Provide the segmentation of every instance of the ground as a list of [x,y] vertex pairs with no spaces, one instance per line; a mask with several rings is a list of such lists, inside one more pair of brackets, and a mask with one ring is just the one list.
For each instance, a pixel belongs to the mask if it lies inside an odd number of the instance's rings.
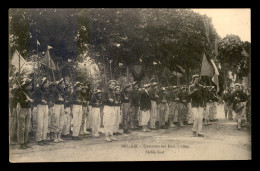
[[115,137],[119,140],[108,143],[104,141],[104,134],[99,138],[93,138],[90,136],[85,136],[83,140],[77,141],[68,140],[60,143],[53,143],[48,146],[37,146],[34,141],[30,144],[33,148],[24,150],[20,150],[17,145],[10,145],[10,162],[56,162],[61,161],[65,162],[82,161],[80,162],[89,161],[148,161],[161,160],[159,161],[170,160],[172,161],[177,160],[251,160],[251,127],[249,126],[244,127],[240,130],[236,130],[236,122],[224,119],[224,113],[223,106],[219,104],[217,117],[219,120],[212,125],[203,127],[203,132],[206,137],[193,137],[191,132],[192,126],[178,127],[162,130],[156,130],[146,133],[139,131],[133,131],[130,135],[123,134]]

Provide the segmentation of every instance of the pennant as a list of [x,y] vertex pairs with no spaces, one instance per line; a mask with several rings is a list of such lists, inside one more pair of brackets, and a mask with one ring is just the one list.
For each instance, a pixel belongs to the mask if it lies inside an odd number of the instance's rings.
[[124,66],[122,65],[124,64],[119,62],[119,67]]
[[15,67],[18,72],[19,70],[19,61],[20,63],[20,70],[21,72],[24,68],[24,67],[27,63],[25,59],[21,56],[17,50],[16,49],[13,55],[11,60],[11,64]]
[[44,58],[41,59],[40,62],[42,64],[48,67],[48,68],[56,70],[55,64],[54,64],[53,60],[52,60],[48,49],[45,54]]
[[203,57],[201,68],[201,71],[200,76],[210,76],[208,77],[212,78],[214,74],[214,69],[210,64],[207,59],[205,54],[204,52]]
[[217,67],[212,59],[211,58],[211,62],[214,68],[214,75],[212,79],[212,81],[216,84],[217,88],[217,92],[219,92],[219,82],[218,78],[219,72],[217,68]]
[[47,48],[48,50],[54,48],[48,45]]
[[37,39],[37,45],[40,45],[40,43]]

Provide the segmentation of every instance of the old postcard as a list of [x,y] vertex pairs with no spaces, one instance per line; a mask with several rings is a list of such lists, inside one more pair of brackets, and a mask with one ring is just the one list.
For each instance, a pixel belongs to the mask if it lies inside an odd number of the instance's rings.
[[141,161],[239,160],[251,160],[251,28],[250,9],[199,9],[129,8],[43,9],[17,9],[9,9],[9,150],[9,159],[10,163],[39,162]]

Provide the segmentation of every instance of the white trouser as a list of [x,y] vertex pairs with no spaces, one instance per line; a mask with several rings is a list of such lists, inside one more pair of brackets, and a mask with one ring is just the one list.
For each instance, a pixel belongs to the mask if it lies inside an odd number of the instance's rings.
[[86,128],[88,129],[92,129],[93,125],[92,118],[93,113],[92,115],[92,106],[89,105],[89,110],[87,118]]
[[113,130],[113,132],[118,132],[119,128],[120,120],[120,106],[115,106],[115,122]]
[[68,135],[70,134],[71,120],[71,107],[65,107],[64,110],[64,122],[63,135]]
[[54,107],[54,111],[52,119],[52,123],[51,132],[57,133],[61,132],[64,126],[64,104],[55,104]]
[[93,135],[95,134],[99,134],[100,120],[101,122],[100,113],[100,108],[94,107],[93,106],[91,110],[92,116],[93,127],[92,131]]
[[105,134],[106,136],[113,135],[113,130],[115,122],[115,107],[113,106],[109,106],[105,105],[103,111],[103,122]]
[[148,124],[148,120],[149,122],[151,110],[143,111],[141,109],[141,118],[140,116],[141,121],[141,125],[143,126],[147,126]]
[[192,107],[192,111],[194,116],[194,121],[193,128],[192,130],[197,132],[198,134],[202,134],[202,130],[203,114],[203,108],[199,107]]
[[47,139],[48,125],[48,105],[43,105],[39,104],[38,106],[37,104],[37,126],[36,137],[36,141],[40,141],[45,140]]
[[150,117],[150,123],[149,121],[150,128],[155,128],[155,123],[158,117],[157,115],[158,113],[157,105],[156,101],[151,100],[151,104]]
[[73,104],[72,106],[73,122],[73,136],[75,137],[79,135],[80,128],[82,120],[82,105],[77,105]]
[[194,117],[192,111],[191,102],[187,104],[188,120],[188,123],[193,123],[194,119]]

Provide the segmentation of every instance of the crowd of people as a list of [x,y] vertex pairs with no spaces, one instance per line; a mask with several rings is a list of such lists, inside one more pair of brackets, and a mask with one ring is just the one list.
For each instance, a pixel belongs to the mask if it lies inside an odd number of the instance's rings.
[[[177,126],[182,127],[188,125],[193,125],[192,132],[194,136],[203,137],[202,127],[210,125],[217,120],[217,108],[218,102],[223,101],[217,95],[217,91],[215,86],[207,86],[200,84],[200,76],[194,74],[192,84],[180,87],[174,86],[161,87],[154,77],[149,83],[141,86],[139,82],[133,82],[121,88],[116,80],[108,81],[108,88],[105,92],[98,88],[92,92],[90,88],[90,84],[78,82],[72,83],[65,83],[64,79],[55,82],[51,82],[45,77],[42,78],[39,86],[34,89],[32,79],[26,77],[20,82],[18,87],[11,90],[11,95],[10,112],[12,120],[10,124],[10,132],[11,142],[16,133],[20,149],[30,148],[28,138],[29,132],[33,134],[38,145],[48,145],[52,142],[57,143],[65,141],[69,139],[76,140],[82,140],[82,135],[90,135],[96,138],[100,137],[101,129],[105,136],[105,142],[117,141],[116,135],[125,134],[131,134],[132,131],[140,130],[144,132],[148,132],[152,130],[167,129]],[[236,119],[238,123],[238,129],[240,129],[243,116],[246,115],[246,105],[249,100],[248,95],[241,89],[242,85],[236,84],[234,91],[230,90],[224,92],[225,111],[226,117],[233,120],[232,113],[236,113]]]

